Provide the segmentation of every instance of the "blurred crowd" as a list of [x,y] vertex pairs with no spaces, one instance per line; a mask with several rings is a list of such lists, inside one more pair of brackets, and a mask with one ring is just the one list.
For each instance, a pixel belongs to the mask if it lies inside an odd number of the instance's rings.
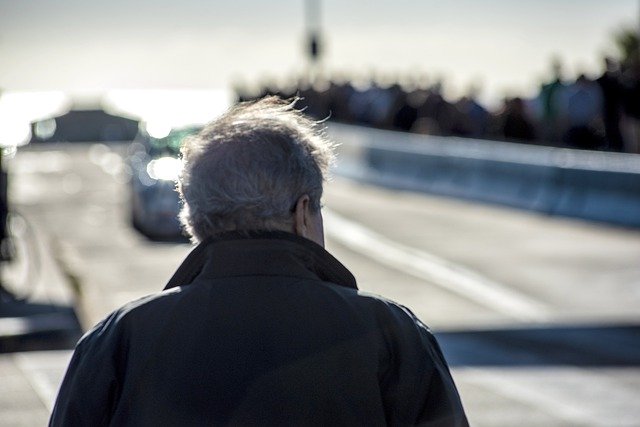
[[624,69],[612,58],[607,58],[604,72],[595,79],[582,74],[572,81],[563,80],[560,64],[553,65],[553,77],[541,86],[538,94],[534,98],[525,99],[518,97],[505,98],[498,108],[488,108],[479,101],[477,90],[470,90],[468,94],[457,99],[447,99],[439,82],[427,84],[416,81],[410,82],[382,81],[374,79],[365,82],[339,78],[329,80],[315,79],[312,85],[303,79],[285,84],[266,84],[253,91],[239,84],[235,89],[238,101],[252,100],[269,94],[287,98],[301,96],[300,106],[310,115],[316,118],[385,129],[444,136],[455,136],[509,141],[596,150],[637,152],[637,124],[640,119],[640,68]]

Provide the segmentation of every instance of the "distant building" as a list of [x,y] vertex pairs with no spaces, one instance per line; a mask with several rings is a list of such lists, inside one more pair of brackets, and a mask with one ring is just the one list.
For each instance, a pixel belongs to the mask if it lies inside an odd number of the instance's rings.
[[60,116],[39,121],[31,124],[32,136],[31,142],[77,142],[98,141],[102,142],[119,141],[129,141],[134,139],[138,129],[138,121],[131,119],[106,113],[100,109],[90,110],[72,110],[65,114]]

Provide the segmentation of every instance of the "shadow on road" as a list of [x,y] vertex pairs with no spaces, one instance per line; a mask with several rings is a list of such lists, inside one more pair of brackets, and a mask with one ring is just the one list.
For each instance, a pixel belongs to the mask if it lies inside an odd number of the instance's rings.
[[73,307],[59,305],[36,303],[11,298],[4,293],[0,301],[0,353],[46,350],[72,349],[82,334],[82,330]]
[[450,366],[454,367],[465,366],[539,366],[562,365],[593,367],[611,367],[640,366],[640,325],[617,325],[606,325],[555,326],[511,329],[500,329],[476,331],[456,331],[435,333]]

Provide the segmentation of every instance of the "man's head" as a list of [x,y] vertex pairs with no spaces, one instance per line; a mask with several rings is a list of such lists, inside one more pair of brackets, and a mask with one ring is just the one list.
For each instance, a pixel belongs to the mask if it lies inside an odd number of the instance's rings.
[[323,244],[320,204],[324,181],[333,158],[332,144],[326,139],[318,125],[293,108],[293,103],[269,97],[256,102],[237,104],[222,116],[209,124],[196,136],[187,139],[182,147],[183,167],[178,186],[182,201],[181,221],[195,242],[226,231],[281,230],[289,231]]

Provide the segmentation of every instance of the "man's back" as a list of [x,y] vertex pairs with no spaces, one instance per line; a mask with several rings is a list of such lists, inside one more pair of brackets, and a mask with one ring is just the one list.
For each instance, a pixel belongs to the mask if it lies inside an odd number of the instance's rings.
[[[205,265],[192,283],[134,302],[113,314],[80,343],[77,364],[69,369],[76,374],[66,379],[62,390],[75,389],[74,395],[61,396],[71,404],[55,408],[59,419],[70,425],[77,410],[77,424],[98,423],[102,420],[115,425],[355,425],[413,424],[432,421],[437,425],[466,425],[460,401],[442,356],[430,333],[403,307],[378,297],[361,295],[348,271],[313,242],[279,233],[262,238],[234,238],[208,244]],[[78,358],[83,354],[98,354],[101,360],[111,362],[98,368],[91,357]],[[109,401],[97,419],[98,401]]]

